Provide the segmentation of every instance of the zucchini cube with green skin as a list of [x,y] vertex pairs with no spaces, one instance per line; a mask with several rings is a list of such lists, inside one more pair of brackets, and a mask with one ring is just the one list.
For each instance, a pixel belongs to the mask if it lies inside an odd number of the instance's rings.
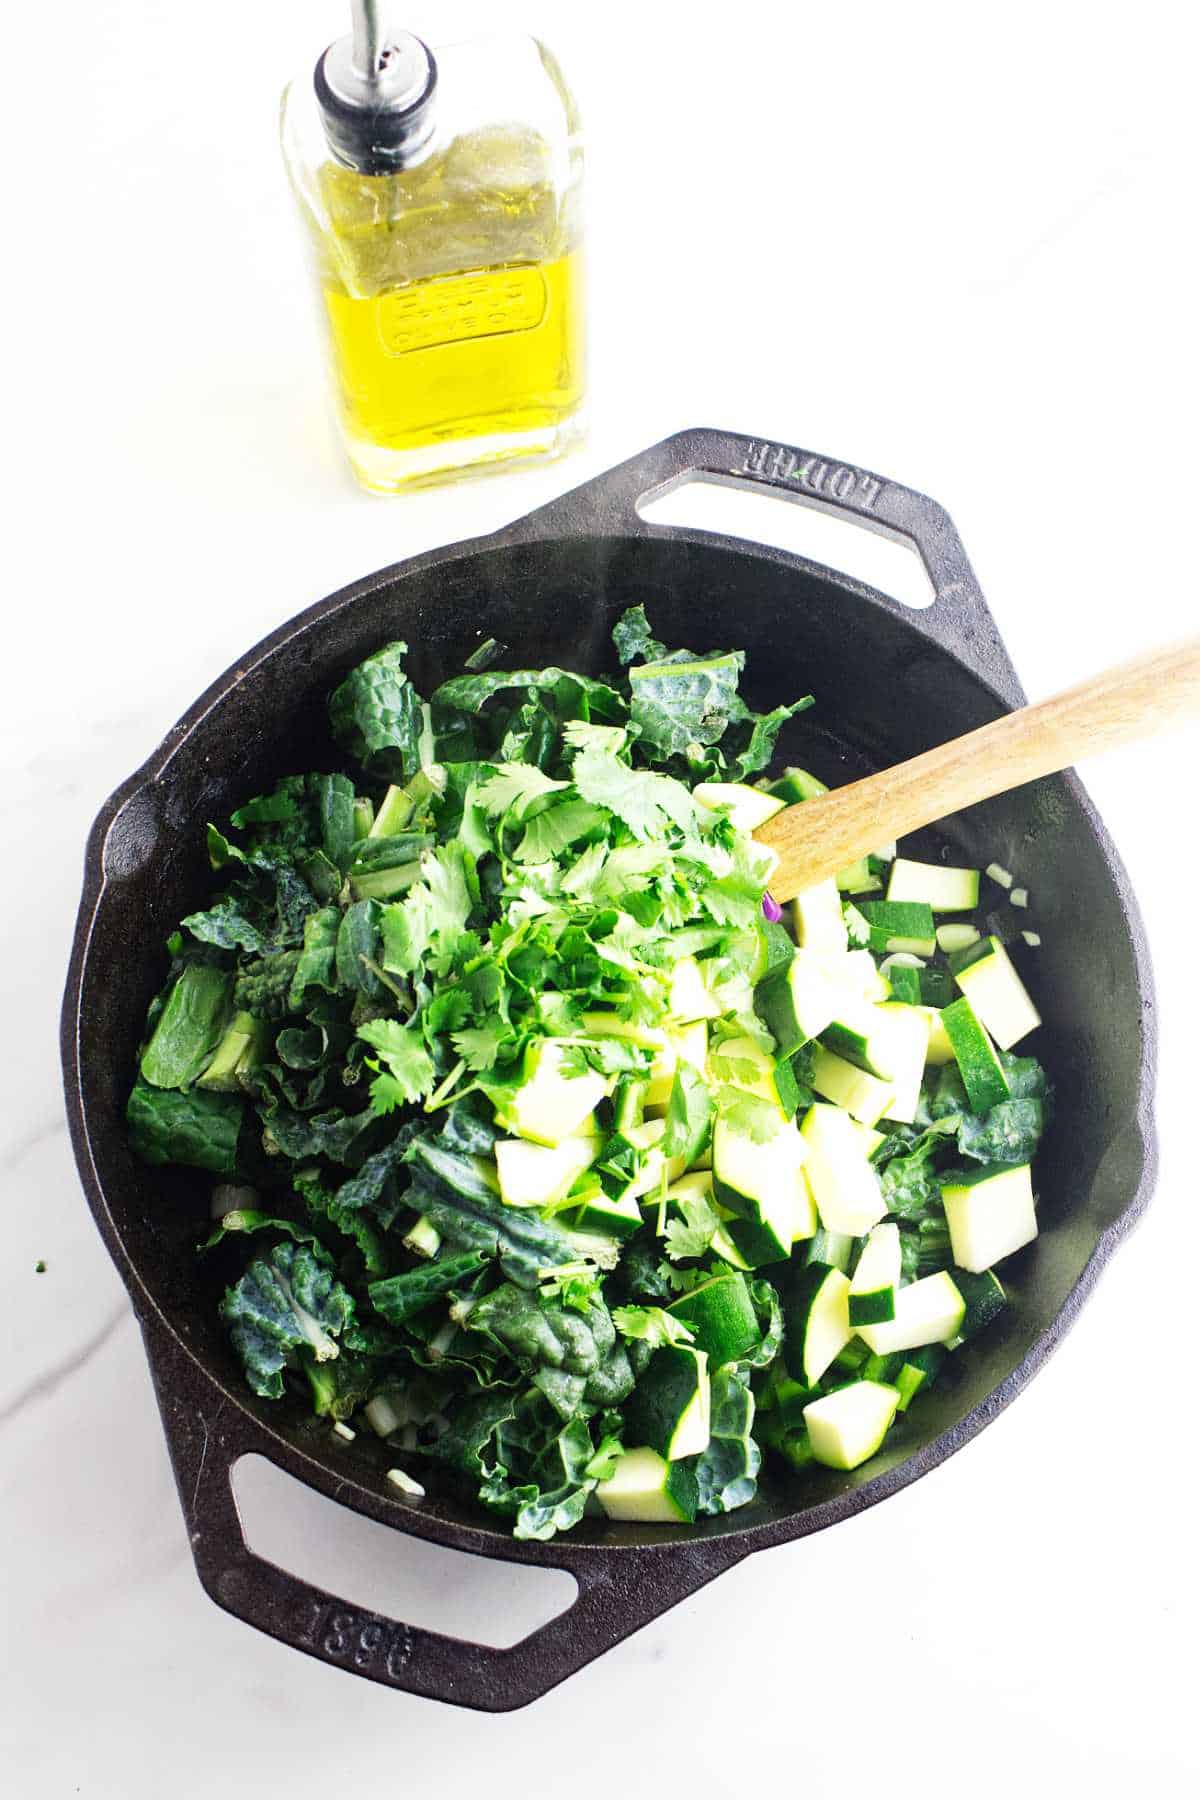
[[923,902],[934,912],[971,911],[979,904],[979,870],[928,864],[897,857],[891,868],[887,892],[888,902]]
[[961,1290],[948,1272],[940,1271],[896,1290],[893,1318],[889,1321],[857,1327],[859,1335],[875,1354],[884,1355],[937,1343],[948,1344],[961,1334],[968,1313]]
[[815,1052],[812,1067],[812,1087],[816,1093],[848,1113],[865,1127],[873,1127],[886,1112],[895,1095],[890,1084],[843,1059],[822,1045]]
[[953,958],[951,965],[958,986],[997,1045],[1006,1052],[1041,1024],[1041,1018],[999,938],[990,935]]
[[1007,1297],[1001,1282],[992,1270],[976,1273],[958,1270],[952,1279],[962,1298],[964,1310],[963,1322],[955,1339],[949,1342],[952,1348],[974,1336],[993,1320],[1007,1306]]
[[711,1369],[740,1359],[759,1342],[761,1335],[748,1287],[742,1275],[733,1271],[712,1277],[673,1303],[667,1310],[691,1329],[696,1347],[707,1353]]
[[971,1000],[965,995],[941,1011],[942,1024],[953,1050],[971,1109],[976,1114],[986,1113],[1010,1096],[1008,1079],[987,1031],[975,1012]]
[[841,1001],[832,1019],[820,1035],[823,1046],[844,1060],[890,1084],[890,1065],[895,1059],[895,1036],[881,1006],[867,1001],[856,995],[843,993]]
[[778,779],[768,784],[767,791],[787,804],[795,804],[821,796],[829,791],[828,786],[809,772],[799,767],[789,766]]
[[883,1116],[898,1122],[914,1123],[921,1103],[921,1090],[930,1039],[928,1022],[919,1008],[892,1001],[877,1008],[885,1031],[883,1045],[879,1052],[886,1064],[886,1076],[894,1092]]
[[849,944],[839,891],[835,880],[830,878],[795,896],[792,905],[793,927],[797,943],[802,947],[827,952],[844,952]]
[[727,812],[736,830],[751,834],[787,804],[784,798],[741,783],[706,782],[698,784],[692,791],[694,800],[712,810]]
[[1030,1166],[992,1164],[948,1176],[942,1183],[941,1190],[955,1264],[966,1271],[981,1273],[1035,1239],[1038,1230],[1034,1206]]
[[700,1454],[708,1447],[710,1435],[710,1387],[706,1353],[692,1346],[667,1345],[654,1352],[625,1407],[629,1432],[669,1461]]
[[887,1210],[877,1174],[867,1156],[853,1120],[841,1108],[817,1101],[808,1111],[800,1130],[807,1152],[805,1173],[823,1228],[860,1237],[883,1219]]
[[580,1133],[599,1101],[611,1091],[612,1082],[589,1069],[581,1073],[565,1073],[563,1066],[567,1059],[567,1047],[550,1038],[534,1039],[525,1052],[522,1083],[508,1097],[501,1123],[515,1134],[534,1143],[553,1147]]
[[508,1206],[542,1208],[554,1206],[567,1195],[578,1178],[594,1161],[600,1147],[599,1137],[590,1133],[565,1139],[558,1145],[548,1146],[521,1139],[497,1139],[494,1150],[501,1197]]
[[627,1194],[615,1197],[608,1194],[597,1181],[596,1186],[587,1188],[571,1211],[559,1216],[568,1218],[573,1229],[587,1233],[604,1235],[616,1239],[626,1239],[639,1229],[644,1221],[637,1199]]
[[772,1058],[752,1038],[741,1036],[724,1040],[710,1056],[708,1071],[710,1080],[739,1088],[778,1107],[783,1117],[792,1118],[797,1110],[799,1096],[795,1075],[787,1058]]
[[773,1036],[779,1056],[790,1056],[806,1042],[820,1035],[837,1015],[845,997],[830,975],[827,958],[816,952],[802,948],[796,950],[790,963],[755,988],[755,1010]]
[[848,1308],[850,1283],[842,1270],[814,1261],[802,1267],[790,1267],[783,1287],[784,1339],[785,1365],[792,1378],[810,1388],[815,1386],[852,1337]]
[[924,957],[932,956],[937,946],[932,910],[927,903],[911,901],[889,901],[863,901],[859,908],[870,929],[870,948],[878,953],[894,954],[902,952]]
[[735,1216],[726,1223],[727,1234],[740,1254],[755,1267],[789,1257],[794,1242],[813,1233],[816,1221],[803,1177],[804,1146],[793,1125],[782,1123],[778,1132],[765,1142],[759,1142],[719,1116],[713,1131],[713,1192],[716,1202]]
[[896,1293],[900,1286],[901,1272],[901,1245],[898,1225],[892,1223],[883,1223],[874,1227],[868,1235],[850,1284],[849,1295],[849,1322],[854,1327],[886,1322],[894,1318]]
[[926,1062],[928,1066],[940,1067],[954,1060],[954,1051],[941,1016],[941,1009],[922,1003],[918,1009],[926,1018],[928,1029],[928,1040],[926,1052]]
[[688,1464],[668,1461],[652,1448],[644,1446],[623,1450],[610,1477],[598,1483],[594,1493],[599,1504],[609,1520],[648,1523],[691,1523],[695,1520],[699,1498],[695,1472]]
[[809,1443],[816,1461],[833,1469],[850,1470],[858,1467],[878,1451],[895,1416],[901,1395],[894,1386],[861,1379],[811,1403],[803,1409]]

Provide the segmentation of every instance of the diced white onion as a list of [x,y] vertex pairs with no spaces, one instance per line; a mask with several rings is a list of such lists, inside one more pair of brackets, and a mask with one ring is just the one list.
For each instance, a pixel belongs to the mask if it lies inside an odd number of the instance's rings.
[[341,1420],[334,1422],[333,1428],[333,1432],[345,1441],[354,1441],[357,1435],[355,1431]]
[[1042,941],[1039,933],[1031,930],[1023,930],[1021,934],[1024,941],[1028,946],[1036,948],[1040,946]]
[[1004,888],[1011,888],[1014,879],[1010,871],[995,862],[988,865],[985,872],[991,879]]
[[418,1498],[425,1498],[426,1490],[422,1485],[407,1474],[404,1470],[394,1466],[387,1471],[387,1479],[402,1492],[411,1497]]
[[1028,890],[1023,887],[1014,887],[1011,891],[1009,896],[1011,905],[1023,909],[1028,906]]
[[880,972],[886,974],[891,967],[905,967],[921,969],[927,966],[923,960],[914,954],[905,952],[890,953],[883,959],[879,965]]
[[376,1395],[367,1404],[364,1410],[368,1422],[379,1437],[386,1437],[398,1430],[405,1421],[404,1416],[395,1406],[390,1398],[384,1395]]

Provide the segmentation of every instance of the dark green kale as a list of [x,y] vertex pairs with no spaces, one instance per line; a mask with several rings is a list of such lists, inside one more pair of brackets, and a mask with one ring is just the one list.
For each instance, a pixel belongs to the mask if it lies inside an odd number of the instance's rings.
[[286,1240],[252,1261],[242,1279],[226,1291],[220,1309],[253,1391],[266,1398],[279,1398],[284,1391],[283,1370],[331,1361],[339,1355],[338,1339],[355,1318],[354,1302],[348,1291],[336,1280],[322,1251]]
[[408,645],[398,641],[387,645],[353,669],[334,693],[330,702],[330,719],[335,738],[345,751],[371,772],[394,782],[408,782],[420,769],[421,704],[403,669]]

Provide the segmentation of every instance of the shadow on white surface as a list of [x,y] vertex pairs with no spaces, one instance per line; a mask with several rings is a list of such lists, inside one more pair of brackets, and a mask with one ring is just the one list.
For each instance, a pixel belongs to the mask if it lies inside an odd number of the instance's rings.
[[567,1572],[494,1561],[404,1536],[387,1526],[368,1519],[307,1488],[260,1455],[240,1458],[231,1475],[245,1541],[253,1553],[342,1599],[410,1624],[497,1648],[508,1648],[566,1610],[575,1601],[576,1583]]
[[823,510],[797,492],[794,499],[770,489],[750,490],[691,476],[678,485],[638,506],[638,512],[647,522],[726,534],[792,552],[851,575],[916,610],[928,607],[934,599],[932,585],[919,553],[907,543],[881,535],[869,526]]

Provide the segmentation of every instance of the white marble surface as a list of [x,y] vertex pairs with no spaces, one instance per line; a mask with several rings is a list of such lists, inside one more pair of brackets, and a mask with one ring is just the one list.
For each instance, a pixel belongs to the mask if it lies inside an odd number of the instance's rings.
[[[0,1626],[0,1789],[26,1800],[443,1789],[514,1795],[802,1786],[813,1795],[1092,1791],[1195,1794],[1196,1555],[1194,949],[1179,950],[1197,880],[1194,735],[1087,771],[1143,899],[1161,980],[1163,1156],[1158,1198],[1066,1344],[1024,1397],[964,1453],[898,1498],[826,1536],[749,1561],[523,1714],[492,1719],[453,1713],[352,1679],[282,1649],[217,1611],[194,1579],[136,1327],[80,1196],[62,1120],[54,1037],[85,829],[97,806],[207,682],[261,634],[328,589],[395,557],[492,527],[681,425],[712,422],[819,447],[931,491],[953,511],[1026,683],[1034,695],[1195,622],[1192,83],[1176,6],[848,7],[523,4],[504,11],[553,41],[579,86],[590,128],[595,424],[588,448],[565,467],[387,504],[352,491],[330,440],[272,121],[277,87],[340,26],[336,0],[165,9],[149,0],[66,0],[51,39],[42,8],[7,21],[8,469],[6,692],[2,716],[3,1253],[0,1257],[0,1534],[6,1571]],[[276,1551],[353,1594],[453,1628],[534,1616],[528,1572],[465,1569],[391,1535],[368,1541],[303,1497],[279,1500]],[[496,16],[491,6],[413,4],[410,23],[445,40]],[[763,502],[746,528],[805,542],[805,518]]]

